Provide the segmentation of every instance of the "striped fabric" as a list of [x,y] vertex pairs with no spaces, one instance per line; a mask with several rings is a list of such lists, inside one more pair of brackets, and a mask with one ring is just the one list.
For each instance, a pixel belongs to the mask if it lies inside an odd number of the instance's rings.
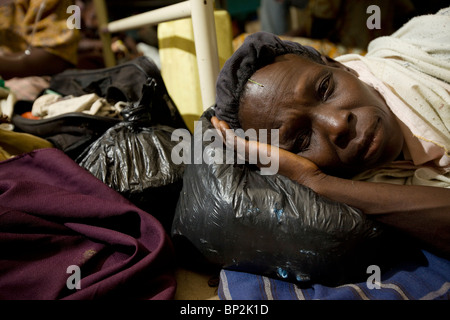
[[220,275],[219,298],[223,300],[342,300],[450,300],[450,261],[436,256],[428,252],[423,251],[428,264],[416,265],[409,265],[403,268],[387,272],[381,275],[380,289],[370,289],[366,282],[347,284],[336,287],[329,287],[317,284],[307,288],[300,288],[295,284],[258,275],[235,271],[222,270]]

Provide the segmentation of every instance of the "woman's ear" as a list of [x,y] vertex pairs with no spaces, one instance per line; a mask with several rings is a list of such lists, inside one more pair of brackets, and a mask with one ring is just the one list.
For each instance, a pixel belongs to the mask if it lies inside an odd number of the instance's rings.
[[329,66],[337,68],[343,69],[355,75],[355,76],[359,76],[357,72],[354,70],[335,60],[327,56],[323,55],[321,55],[321,58],[324,63]]

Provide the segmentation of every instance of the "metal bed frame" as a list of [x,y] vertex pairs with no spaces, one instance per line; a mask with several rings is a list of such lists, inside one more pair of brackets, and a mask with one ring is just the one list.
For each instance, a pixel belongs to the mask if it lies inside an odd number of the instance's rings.
[[100,29],[100,35],[103,45],[104,57],[106,66],[110,66],[115,65],[114,56],[111,49],[111,41],[110,34],[116,32],[134,29],[144,26],[155,25],[164,22],[178,19],[191,17],[192,21],[197,62],[199,74],[200,86],[203,108],[205,110],[215,103],[215,85],[219,70],[219,60],[216,33],[214,19],[214,0],[191,0],[185,1],[125,18],[110,22],[108,21],[105,0],[94,0],[98,20]]

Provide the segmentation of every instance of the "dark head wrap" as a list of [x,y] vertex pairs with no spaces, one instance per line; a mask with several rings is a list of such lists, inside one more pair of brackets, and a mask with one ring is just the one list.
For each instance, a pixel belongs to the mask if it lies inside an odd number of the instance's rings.
[[278,37],[270,33],[264,32],[257,32],[247,37],[242,45],[225,63],[219,74],[216,85],[216,102],[215,113],[218,118],[227,122],[232,129],[240,128],[238,113],[241,95],[247,82],[257,70],[273,62],[276,57],[287,54],[296,54],[311,59],[316,62],[323,64],[319,52],[313,48],[290,41],[283,41]]

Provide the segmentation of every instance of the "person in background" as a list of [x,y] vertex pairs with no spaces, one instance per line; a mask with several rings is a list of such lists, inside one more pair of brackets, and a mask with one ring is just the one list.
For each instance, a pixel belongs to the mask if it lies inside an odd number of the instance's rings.
[[[390,34],[400,27],[416,13],[415,5],[412,0],[362,0],[358,1],[344,0],[262,0],[260,10],[261,31],[293,37],[302,37],[321,40],[326,39],[336,44],[340,44],[350,48],[360,48],[365,50],[369,42],[378,37]],[[366,27],[366,22],[369,16],[366,9],[372,5],[377,5],[380,9],[380,28],[370,29]],[[295,17],[290,15],[291,7],[298,11],[298,21],[289,21]],[[291,26],[298,25],[294,29]]]
[[80,35],[78,28],[69,28],[66,21],[72,14],[71,10],[67,13],[68,6],[74,5],[74,1],[68,0],[7,0],[0,2],[0,77],[6,80],[16,77],[21,77],[51,75],[61,72],[66,69],[75,66],[77,62],[77,49]]
[[289,23],[289,11],[291,6],[294,6],[300,9],[305,9],[308,5],[308,0],[261,0],[260,10],[259,13],[259,17],[261,24],[261,30],[267,32],[279,35],[287,34],[290,28]]

